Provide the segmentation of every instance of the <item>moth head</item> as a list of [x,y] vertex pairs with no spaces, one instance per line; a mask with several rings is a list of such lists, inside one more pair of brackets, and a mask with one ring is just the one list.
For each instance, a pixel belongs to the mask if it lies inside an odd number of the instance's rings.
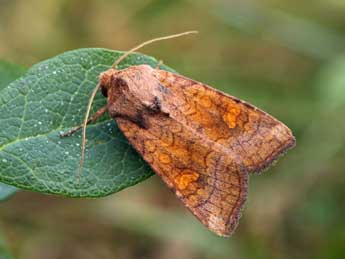
[[120,71],[112,68],[108,70],[102,73],[101,72],[100,78],[99,80],[101,89],[103,96],[108,97],[108,94],[111,88],[113,87],[119,90],[123,89],[128,88],[128,85],[125,79],[124,80],[120,73]]
[[111,87],[111,83],[112,81],[113,75],[117,73],[117,70],[112,68],[100,74],[99,79],[100,86],[103,96],[106,97],[108,96],[108,92],[110,87]]

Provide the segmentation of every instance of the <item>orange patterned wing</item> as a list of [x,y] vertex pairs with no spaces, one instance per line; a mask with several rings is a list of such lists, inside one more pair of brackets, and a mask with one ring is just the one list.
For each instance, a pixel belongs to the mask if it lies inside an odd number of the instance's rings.
[[[116,120],[120,128],[133,146],[153,169],[175,193],[179,198],[202,223],[217,234],[223,236],[228,236],[233,232],[238,222],[241,210],[247,196],[248,173],[260,171],[266,167],[282,153],[294,144],[294,139],[290,131],[285,125],[252,106],[241,101],[202,84],[172,73],[138,66],[132,67],[126,71],[110,71],[108,78],[103,80],[105,85],[115,85],[108,91],[108,111]],[[152,95],[158,112],[146,111],[147,102],[142,100],[152,100]]]
[[243,101],[212,88],[203,84],[176,74],[160,70],[155,70],[154,75],[163,85],[172,91],[179,101],[178,107],[185,116],[189,127],[197,130],[211,140],[221,145],[236,154],[237,158],[245,168],[246,172],[261,172],[269,166],[280,156],[295,145],[295,140],[290,129],[281,122],[257,108]]
[[130,142],[149,164],[153,169],[175,193],[180,199],[202,223],[217,234],[225,236],[230,234],[236,227],[240,213],[241,208],[246,199],[247,191],[247,181],[248,177],[247,173],[243,167],[235,162],[233,156],[229,156],[222,148],[192,131],[177,121],[171,119],[161,115],[150,120],[151,125],[150,130],[146,130],[137,126],[135,123],[125,119],[117,118],[118,125]]

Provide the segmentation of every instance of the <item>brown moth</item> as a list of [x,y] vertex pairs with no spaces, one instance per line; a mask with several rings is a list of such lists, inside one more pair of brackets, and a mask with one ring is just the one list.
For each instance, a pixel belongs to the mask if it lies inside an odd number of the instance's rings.
[[[280,156],[295,145],[295,140],[289,128],[279,121],[261,110],[245,102],[192,79],[145,65],[132,66],[119,71],[116,66],[130,53],[145,45],[154,41],[185,35],[191,32],[159,38],[144,43],[128,52],[116,62],[114,66],[100,75],[99,83],[94,91],[90,100],[84,124],[71,130],[65,135],[69,135],[83,127],[83,141],[81,169],[84,157],[86,124],[94,121],[106,111],[115,120],[123,133],[135,149],[192,213],[210,230],[221,236],[230,236],[237,226],[241,210],[246,200],[248,178],[250,173],[262,171],[269,166]],[[95,113],[89,121],[88,116],[93,99],[99,88],[107,99],[107,105]]]

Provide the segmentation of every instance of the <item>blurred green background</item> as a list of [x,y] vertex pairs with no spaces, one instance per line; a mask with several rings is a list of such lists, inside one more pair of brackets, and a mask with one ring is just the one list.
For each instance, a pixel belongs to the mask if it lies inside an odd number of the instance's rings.
[[21,191],[9,200],[0,204],[0,228],[7,244],[15,258],[36,259],[85,258],[124,258],[178,258],[182,259],[205,258],[345,258],[345,59],[345,0],[199,0],[136,0],[132,1],[90,0],[0,0],[0,58],[28,66],[68,50],[87,47],[103,47],[118,50],[127,50],[140,42],[156,37],[191,30],[198,30],[201,34],[154,44],[141,51],[162,60],[181,74],[213,86],[254,104],[280,119],[292,129],[297,139],[297,145],[271,169],[259,176],[251,176],[248,201],[236,233],[228,239],[218,237],[208,231],[185,209],[156,176],[138,185],[106,198],[94,200],[75,200]]

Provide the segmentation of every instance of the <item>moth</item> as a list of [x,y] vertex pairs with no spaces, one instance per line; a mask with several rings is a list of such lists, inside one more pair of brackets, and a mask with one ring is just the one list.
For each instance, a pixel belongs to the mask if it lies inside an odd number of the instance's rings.
[[[233,233],[238,223],[242,208],[246,200],[249,174],[263,171],[295,144],[295,139],[289,128],[281,122],[254,106],[204,84],[180,75],[144,65],[136,65],[120,70],[115,67],[131,53],[145,45],[159,40],[181,36],[192,32],[184,33],[155,39],[144,43],[126,53],[115,62],[114,66],[100,75],[98,84],[91,96],[83,125],[70,130],[64,135],[69,135],[83,128],[83,138],[81,168],[84,160],[86,125],[93,122],[106,112],[115,120],[118,126],[133,147],[193,214],[210,230],[221,236],[228,236]],[[93,99],[99,89],[107,100],[107,104],[88,119]]]

